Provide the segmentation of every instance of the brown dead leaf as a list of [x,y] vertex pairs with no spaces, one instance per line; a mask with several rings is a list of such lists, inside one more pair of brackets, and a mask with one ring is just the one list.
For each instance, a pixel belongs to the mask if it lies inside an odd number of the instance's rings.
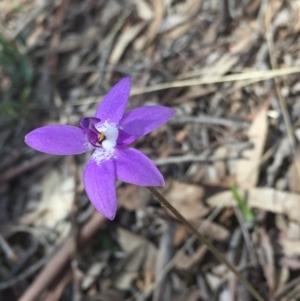
[[252,123],[248,131],[249,140],[253,143],[253,148],[249,150],[245,150],[241,155],[247,159],[239,159],[237,164],[236,177],[237,182],[239,187],[247,189],[250,188],[255,187],[257,184],[259,173],[260,160],[263,153],[264,148],[267,134],[268,127],[267,112],[267,106],[263,106],[258,113]]
[[35,214],[31,213],[31,216],[35,216],[36,220],[24,219],[21,221],[24,223],[29,222],[34,225],[54,229],[54,227],[61,237],[63,237],[68,234],[71,226],[70,222],[65,219],[71,212],[72,207],[75,195],[75,180],[70,163],[69,157],[65,161],[63,164],[63,172],[55,168],[49,170],[45,175],[42,181],[42,196]]
[[[263,210],[268,211],[279,214],[284,214],[290,219],[300,223],[300,195],[283,191],[276,190],[272,188],[262,187],[258,187],[247,190],[240,190],[240,194],[248,203],[249,207]],[[213,207],[227,207],[236,206],[236,202],[233,198],[231,191],[225,191],[220,193],[219,193],[212,196],[207,199],[208,204]]]
[[149,247],[152,248],[156,249],[155,245],[151,243],[145,238],[141,236],[127,230],[123,228],[119,227],[117,230],[118,237],[118,241],[122,249],[127,252],[131,252],[132,251],[138,247],[144,244],[149,244]]
[[[198,221],[197,225],[201,227],[200,231],[206,236],[213,240],[222,242],[226,242],[230,236],[230,231],[223,226],[219,224],[213,222],[209,222],[206,220],[200,220],[202,221]],[[180,245],[185,240],[187,236],[191,234],[190,230],[187,229],[186,226],[183,225],[178,227],[174,237],[174,245]]]
[[127,185],[124,187],[118,188],[117,193],[120,206],[123,207],[128,210],[131,211],[135,210],[141,206],[141,187],[132,185]]
[[44,179],[43,184],[43,192],[40,205],[40,210],[47,210],[47,212],[44,216],[40,223],[41,223],[50,227],[54,226],[59,221],[63,219],[69,214],[70,214],[75,194],[75,180],[73,175],[66,177],[60,173],[56,170],[51,170]]
[[[199,221],[199,219],[208,213],[208,208],[202,204],[202,200],[204,193],[204,189],[200,186],[182,183],[176,181],[172,181],[165,194],[165,196],[172,204],[187,220],[192,221]],[[171,216],[173,215],[168,211]]]

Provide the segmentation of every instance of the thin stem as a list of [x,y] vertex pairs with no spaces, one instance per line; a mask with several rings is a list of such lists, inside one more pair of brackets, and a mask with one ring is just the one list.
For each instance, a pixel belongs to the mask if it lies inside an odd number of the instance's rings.
[[221,263],[223,263],[240,281],[240,282],[244,284],[252,295],[257,301],[265,301],[251,284],[246,280],[224,256],[210,243],[208,239],[207,239],[192,225],[165,199],[155,188],[151,187],[147,187],[150,192],[161,202],[161,204],[171,211],[176,217],[179,220],[186,225],[188,229],[200,239],[202,243],[206,245],[209,250],[213,253],[213,255],[217,257]]

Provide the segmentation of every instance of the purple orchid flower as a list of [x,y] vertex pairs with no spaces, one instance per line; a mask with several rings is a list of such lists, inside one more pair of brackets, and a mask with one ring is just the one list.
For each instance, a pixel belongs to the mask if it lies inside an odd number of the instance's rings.
[[130,92],[131,82],[130,77],[126,77],[116,84],[108,93],[99,105],[94,117],[82,118],[79,123],[80,127],[65,125],[49,125],[34,130],[25,136],[25,142],[31,147],[39,151],[56,155],[76,155],[94,149],[94,153],[85,168],[83,178],[85,189],[90,200],[97,210],[110,220],[114,219],[117,209],[115,179],[141,186],[164,186],[164,178],[152,161],[139,151],[127,146],[132,143],[138,138],[147,134],[165,123],[175,114],[175,110],[162,106],[144,106],[124,113]]

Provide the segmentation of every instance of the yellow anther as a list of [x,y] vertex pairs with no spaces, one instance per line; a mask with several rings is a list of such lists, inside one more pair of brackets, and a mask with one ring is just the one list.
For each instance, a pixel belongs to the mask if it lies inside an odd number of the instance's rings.
[[103,142],[106,138],[104,134],[105,133],[100,133],[99,138],[98,136],[98,141],[99,143]]

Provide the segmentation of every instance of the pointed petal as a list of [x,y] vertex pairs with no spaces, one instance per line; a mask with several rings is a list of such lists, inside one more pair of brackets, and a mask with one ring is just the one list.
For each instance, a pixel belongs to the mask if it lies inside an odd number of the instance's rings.
[[124,114],[122,118],[119,123],[119,127],[124,130],[128,134],[140,137],[152,131],[160,126],[166,122],[175,115],[176,111],[170,108],[162,106],[145,106],[130,111]]
[[132,143],[136,140],[136,137],[128,134],[122,130],[119,129],[119,135],[117,139],[117,145],[120,146],[124,146],[128,145]]
[[25,143],[34,149],[46,153],[57,155],[71,155],[83,153],[93,148],[87,141],[85,136],[80,128],[74,126],[66,125],[50,125],[38,128],[26,135],[25,139]]
[[96,111],[95,117],[101,119],[100,124],[107,122],[111,124],[117,124],[122,117],[124,113],[130,93],[131,81],[131,77],[126,77],[120,81],[108,92],[99,105]]
[[132,148],[127,148],[125,149],[116,149],[115,153],[116,157],[116,174],[117,178],[125,182],[126,182],[142,186],[164,186],[164,181],[163,176],[151,160],[139,151]]
[[117,209],[117,204],[115,182],[115,168],[113,160],[107,160],[100,162],[98,162],[92,157],[87,164],[84,171],[83,178],[85,189],[89,199],[97,210],[107,218],[111,220],[114,219]]

